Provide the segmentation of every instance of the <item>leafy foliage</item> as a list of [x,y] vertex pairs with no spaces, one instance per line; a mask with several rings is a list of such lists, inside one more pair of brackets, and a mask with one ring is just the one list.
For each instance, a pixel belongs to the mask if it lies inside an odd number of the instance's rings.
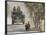
[[13,9],[13,14],[16,16],[13,16],[14,20],[20,20],[25,21],[23,19],[26,17],[22,14],[22,10],[21,12],[19,5],[18,7],[15,11],[15,6]]

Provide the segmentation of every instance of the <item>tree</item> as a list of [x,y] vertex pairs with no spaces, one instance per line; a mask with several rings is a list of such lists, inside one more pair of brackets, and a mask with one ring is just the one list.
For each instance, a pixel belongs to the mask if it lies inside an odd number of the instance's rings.
[[[15,22],[19,22],[21,19],[21,21],[24,25],[24,20],[25,16],[22,14],[22,10],[21,12],[19,5],[16,10],[14,6],[13,11],[13,17],[12,15],[13,18],[11,19],[15,19],[13,21]],[[17,20],[18,21],[16,21],[16,20]]]
[[41,3],[26,3],[26,4],[30,11],[30,15],[32,18],[31,13],[33,15],[32,13],[34,13],[34,16],[33,18],[35,18],[34,22],[36,30],[37,29],[39,29],[38,26],[41,27],[39,26],[40,24],[40,19],[43,20],[44,20],[45,16],[45,12],[43,11],[44,9],[44,5]]
[[17,12],[17,18],[18,16],[20,20],[21,18],[21,21],[24,25],[24,20],[25,16],[21,13],[23,12],[21,11],[19,6],[18,5]]
[[14,5],[12,15],[12,24],[14,24],[15,16],[16,9]]

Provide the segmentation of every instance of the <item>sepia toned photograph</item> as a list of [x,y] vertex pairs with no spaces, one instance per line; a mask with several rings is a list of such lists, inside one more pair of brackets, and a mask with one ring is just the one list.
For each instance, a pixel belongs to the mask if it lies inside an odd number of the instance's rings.
[[18,33],[34,33],[45,32],[45,7],[44,9],[45,6],[43,2],[29,2],[19,1],[11,2],[13,1],[9,2],[11,1],[7,1],[7,34],[10,35],[11,34],[12,35]]

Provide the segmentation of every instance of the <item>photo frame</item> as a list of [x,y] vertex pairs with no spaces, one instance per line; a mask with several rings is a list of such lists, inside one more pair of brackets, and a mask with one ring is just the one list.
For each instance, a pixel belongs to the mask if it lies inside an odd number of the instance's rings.
[[11,35],[20,34],[24,34],[27,33],[25,34],[30,33],[40,33],[45,32],[45,3],[43,2],[37,2],[25,1],[20,1],[10,0],[6,0],[5,3],[5,34],[9,35],[13,34]]

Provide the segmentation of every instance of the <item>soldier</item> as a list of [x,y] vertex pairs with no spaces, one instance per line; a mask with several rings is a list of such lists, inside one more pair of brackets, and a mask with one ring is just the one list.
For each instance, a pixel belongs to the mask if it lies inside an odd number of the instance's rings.
[[30,25],[28,21],[28,30],[30,30]]
[[30,25],[28,21],[28,24],[25,25],[26,32],[28,30],[30,30]]

